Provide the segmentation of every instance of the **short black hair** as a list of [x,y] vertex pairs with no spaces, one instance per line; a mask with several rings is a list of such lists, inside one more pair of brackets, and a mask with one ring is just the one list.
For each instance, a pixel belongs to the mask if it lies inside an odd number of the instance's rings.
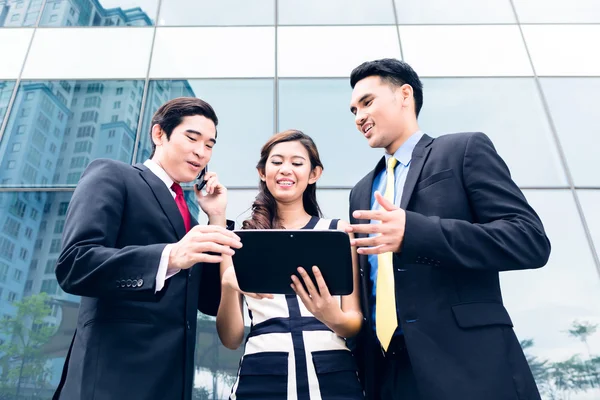
[[156,146],[152,138],[152,127],[157,123],[161,128],[165,133],[169,140],[172,132],[182,121],[184,117],[198,115],[203,116],[213,121],[215,128],[218,124],[218,119],[214,110],[210,104],[198,98],[192,97],[179,97],[168,101],[161,106],[155,113],[152,118],[150,134],[151,135],[152,153],[149,158],[152,158],[155,152]]
[[354,69],[351,73],[350,80],[350,84],[353,89],[358,82],[370,76],[378,76],[384,81],[396,86],[401,86],[408,83],[413,89],[416,116],[418,117],[423,104],[423,85],[419,77],[410,65],[403,61],[395,59],[386,58],[372,61],[365,62]]

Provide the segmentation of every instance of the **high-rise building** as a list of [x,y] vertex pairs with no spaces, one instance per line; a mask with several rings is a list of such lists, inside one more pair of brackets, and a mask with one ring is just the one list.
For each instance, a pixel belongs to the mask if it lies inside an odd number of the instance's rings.
[[[7,371],[24,360],[17,351],[0,353],[0,394],[45,399],[57,383],[77,315],[78,298],[61,291],[54,274],[68,203],[81,175],[91,160],[103,157],[130,163],[144,162],[151,154],[150,130],[152,113],[169,98],[195,95],[211,103],[219,117],[218,138],[209,167],[229,189],[228,217],[241,225],[257,192],[258,178],[255,168],[261,146],[273,133],[295,127],[314,137],[326,168],[318,184],[318,200],[327,217],[348,219],[348,191],[382,157],[382,152],[370,148],[355,127],[349,108],[351,90],[348,79],[351,70],[363,61],[386,57],[402,58],[414,67],[424,82],[424,105],[419,120],[421,128],[431,136],[460,131],[482,131],[490,137],[531,204],[541,216],[552,244],[552,255],[546,268],[500,274],[505,303],[545,399],[564,398],[587,400],[600,398],[600,386],[594,371],[600,370],[600,180],[597,164],[600,130],[595,95],[600,89],[600,57],[594,49],[600,40],[600,3],[596,0],[459,0],[455,1],[427,0],[219,0],[0,0],[0,320],[15,320],[19,303],[42,292],[54,299],[43,321],[58,330],[42,347],[41,356],[49,372],[41,377],[9,377]],[[241,355],[219,346],[212,319],[200,315],[195,398],[226,398]],[[193,214],[203,223],[205,219],[188,186],[185,195]],[[0,330],[0,345],[19,342],[15,335]]]

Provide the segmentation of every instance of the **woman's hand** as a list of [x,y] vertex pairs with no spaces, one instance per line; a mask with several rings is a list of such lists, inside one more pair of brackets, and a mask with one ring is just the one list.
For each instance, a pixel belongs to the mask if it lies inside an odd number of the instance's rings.
[[274,295],[270,294],[265,294],[251,293],[243,292],[239,287],[236,275],[235,276],[235,271],[233,266],[229,266],[223,273],[222,280],[222,284],[223,288],[225,288],[236,291],[242,294],[252,298],[259,299],[267,298],[272,299]]
[[337,300],[332,297],[321,273],[318,267],[314,266],[312,268],[318,288],[315,286],[307,272],[301,266],[297,269],[302,278],[307,289],[306,291],[297,276],[291,275],[292,282],[291,287],[300,298],[308,310],[319,320],[334,330],[340,322],[343,313]]

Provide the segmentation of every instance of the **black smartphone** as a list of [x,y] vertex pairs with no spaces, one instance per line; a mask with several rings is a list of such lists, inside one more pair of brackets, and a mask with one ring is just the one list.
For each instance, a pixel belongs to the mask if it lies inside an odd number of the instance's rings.
[[203,189],[207,182],[208,181],[204,180],[204,177],[207,171],[207,166],[205,166],[205,167],[201,172],[197,178],[196,185],[197,190],[201,191]]

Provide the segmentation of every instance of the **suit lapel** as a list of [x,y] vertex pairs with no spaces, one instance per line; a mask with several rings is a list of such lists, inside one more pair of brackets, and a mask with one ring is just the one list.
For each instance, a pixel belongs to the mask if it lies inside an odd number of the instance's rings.
[[186,232],[182,216],[169,190],[161,179],[156,176],[152,171],[142,164],[139,163],[134,166],[139,170],[142,177],[151,189],[155,197],[169,221],[176,234],[179,239],[183,238]]
[[410,165],[405,184],[403,190],[400,205],[401,208],[406,210],[415,187],[429,153],[431,149],[430,144],[434,141],[431,137],[425,134],[424,134],[415,147],[412,154]]

